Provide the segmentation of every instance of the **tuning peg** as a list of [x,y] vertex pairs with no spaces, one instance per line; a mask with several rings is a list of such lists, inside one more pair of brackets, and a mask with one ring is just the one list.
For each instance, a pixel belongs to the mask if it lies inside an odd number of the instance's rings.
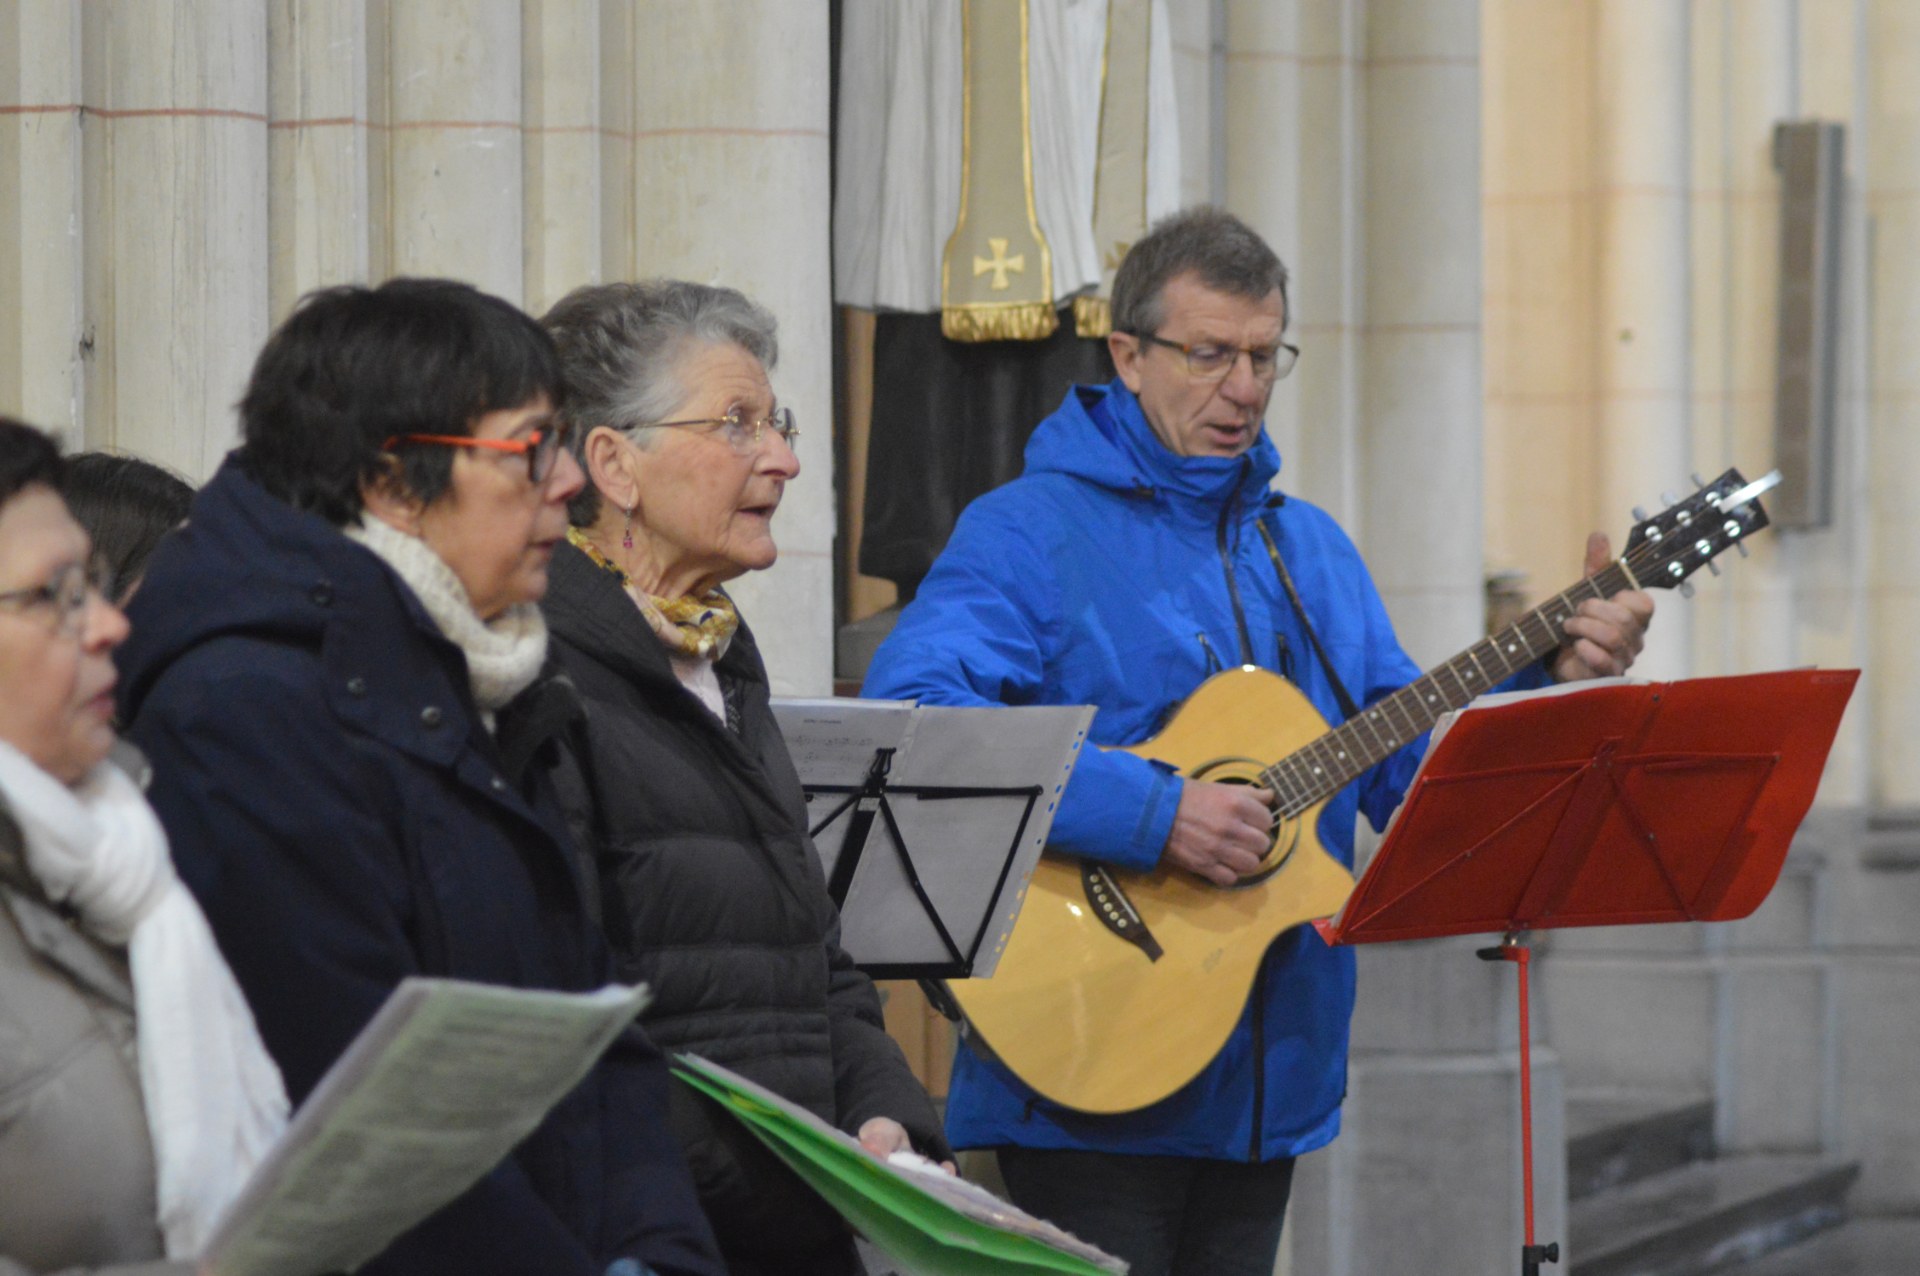
[[1721,575],[1721,570],[1719,566],[1716,562],[1710,561],[1706,564],[1711,574],[1717,577]]
[[1691,582],[1682,582],[1678,587],[1678,591],[1683,598],[1690,599],[1694,596],[1694,587]]
[[1692,472],[1689,477],[1697,489],[1703,489],[1707,486],[1707,482],[1696,472]]
[[1634,506],[1631,510],[1631,515],[1636,522],[1646,522],[1649,516],[1643,506]]
[[1662,491],[1661,496],[1664,505],[1669,506],[1676,505],[1679,501],[1679,496],[1671,491]]
[[1735,541],[1735,547],[1741,558],[1751,557],[1744,541]]

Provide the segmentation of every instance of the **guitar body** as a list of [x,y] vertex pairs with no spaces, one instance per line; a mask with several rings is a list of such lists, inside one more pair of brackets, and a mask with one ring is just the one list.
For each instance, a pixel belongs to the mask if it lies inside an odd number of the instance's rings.
[[[1165,868],[1146,875],[1106,868],[1160,951],[1157,959],[1102,921],[1099,885],[1085,878],[1082,860],[1043,855],[995,973],[991,979],[952,981],[950,990],[983,1044],[1029,1086],[1054,1103],[1090,1113],[1136,1110],[1165,1098],[1199,1074],[1222,1048],[1246,1005],[1261,959],[1274,941],[1293,926],[1337,912],[1353,887],[1352,873],[1322,849],[1315,832],[1325,798],[1281,824],[1260,872],[1232,888],[1217,888],[1186,872]],[[1217,674],[1199,687],[1157,737],[1120,751],[1171,764],[1187,779],[1257,784],[1262,767],[1327,733],[1327,723],[1301,692],[1272,672],[1247,666]]]

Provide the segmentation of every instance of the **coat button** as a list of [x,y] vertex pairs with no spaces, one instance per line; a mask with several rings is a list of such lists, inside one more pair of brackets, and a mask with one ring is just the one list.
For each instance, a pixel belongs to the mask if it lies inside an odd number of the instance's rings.
[[504,793],[508,790],[508,786],[505,780],[500,777],[496,776],[491,779],[490,784],[492,790],[498,793]]
[[333,588],[329,582],[323,580],[312,587],[309,594],[311,601],[319,607],[329,607],[334,597]]
[[422,709],[420,716],[420,721],[423,726],[429,729],[438,727],[442,720],[442,712],[438,706],[429,705]]
[[367,695],[368,685],[365,678],[356,676],[348,679],[346,689],[351,696],[360,697]]

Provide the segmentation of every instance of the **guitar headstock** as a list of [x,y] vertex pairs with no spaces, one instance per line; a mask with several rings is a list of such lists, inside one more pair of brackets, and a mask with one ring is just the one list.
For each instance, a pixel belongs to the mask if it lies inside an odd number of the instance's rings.
[[1736,468],[1730,470],[1655,516],[1639,521],[1631,531],[1623,561],[1642,588],[1674,588],[1730,547],[1737,547],[1770,522],[1758,499],[1760,494],[1781,482],[1777,471],[1749,484]]

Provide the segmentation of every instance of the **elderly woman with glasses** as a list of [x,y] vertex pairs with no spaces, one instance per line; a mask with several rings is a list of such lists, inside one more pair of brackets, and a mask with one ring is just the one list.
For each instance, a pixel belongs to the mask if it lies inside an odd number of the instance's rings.
[[127,620],[101,592],[89,538],[62,500],[67,467],[50,438],[18,422],[0,419],[0,1275],[85,1268],[121,1273],[184,1272],[197,1256],[217,1218],[284,1126],[287,1104],[282,1084],[204,918],[174,872],[165,837],[136,782],[141,759],[116,741],[112,724],[113,650],[128,636]]
[[[572,446],[589,480],[572,506],[571,544],[557,552],[545,608],[561,664],[587,701],[585,724],[559,777],[580,840],[592,850],[606,929],[625,978],[647,980],[656,994],[648,1028],[666,1049],[694,1052],[741,1072],[885,1154],[911,1149],[948,1156],[933,1107],[883,1028],[876,992],[838,944],[839,925],[807,827],[798,779],[769,708],[769,685],[759,646],[722,584],[776,560],[772,522],[787,483],[799,475],[792,413],[777,404],[768,376],[777,356],[773,317],[733,289],[657,281],[584,287],[567,296],[542,320],[560,347]],[[676,1084],[672,1119],[733,1276],[859,1272],[846,1226],[708,1101]]]
[[[451,281],[395,280],[376,288],[340,287],[307,296],[262,350],[241,404],[243,444],[197,497],[187,526],[163,542],[131,607],[136,637],[121,651],[123,717],[154,763],[153,801],[296,1100],[305,1096],[403,978],[422,974],[531,989],[582,990],[602,985],[609,972],[574,869],[575,851],[540,759],[578,709],[562,682],[546,674],[547,633],[537,605],[582,477],[561,443],[559,365],[546,333],[510,304]],[[612,1050],[508,1158],[465,1194],[400,1238],[364,1272],[707,1276],[721,1269],[682,1159],[667,1130],[665,1063],[636,1032]]]

